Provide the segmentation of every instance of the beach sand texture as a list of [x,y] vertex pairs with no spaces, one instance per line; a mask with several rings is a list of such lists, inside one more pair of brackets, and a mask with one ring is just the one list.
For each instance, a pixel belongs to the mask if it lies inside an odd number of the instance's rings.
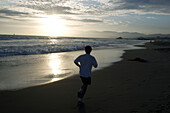
[[[77,92],[81,86],[81,82],[78,75],[73,76],[69,78],[53,83],[24,89],[16,91],[0,91],[0,113],[170,113],[170,56],[169,45],[160,44],[156,43],[148,43],[145,45],[148,49],[127,50],[122,57],[122,61],[115,63],[111,66],[103,69],[102,70],[98,70],[92,73],[92,85],[88,87],[84,100],[85,105],[80,107],[76,107],[77,101]],[[140,58],[145,60],[145,62],[134,60],[132,60],[136,58]]]

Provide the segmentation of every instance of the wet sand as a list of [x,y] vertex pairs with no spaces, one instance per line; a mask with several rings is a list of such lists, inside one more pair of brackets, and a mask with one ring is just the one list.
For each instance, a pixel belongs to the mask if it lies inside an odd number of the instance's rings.
[[[84,100],[85,105],[80,107],[76,107],[77,101],[77,92],[81,86],[81,82],[78,75],[73,76],[69,78],[53,83],[24,89],[16,91],[0,91],[0,113],[166,113],[170,112],[170,68],[170,57],[169,45],[156,45],[153,43],[147,43],[146,45],[147,49],[130,50],[126,51],[122,57],[122,61],[115,63],[111,66],[103,69],[102,70],[98,70],[92,73],[92,82],[91,86],[89,86],[86,94]],[[143,62],[136,60],[132,60],[136,58],[140,58],[145,60],[147,62]]]

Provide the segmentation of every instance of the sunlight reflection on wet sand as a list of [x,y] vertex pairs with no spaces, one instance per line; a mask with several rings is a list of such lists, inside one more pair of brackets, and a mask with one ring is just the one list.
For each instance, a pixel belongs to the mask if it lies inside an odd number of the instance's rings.
[[50,62],[49,60],[49,65],[51,68],[52,73],[54,76],[50,82],[53,82],[58,81],[62,79],[64,78],[60,78],[56,76],[63,73],[62,69],[62,65],[61,60],[62,60],[61,56],[62,52],[61,54],[57,53],[59,54],[52,54],[49,56]]
[[[51,75],[52,75],[52,77],[50,81],[48,82],[53,82],[61,80],[65,78],[69,77],[69,75],[73,75],[75,73],[79,73],[75,70],[78,70],[74,64],[73,61],[75,57],[75,54],[72,54],[72,52],[68,53],[55,53],[49,54],[48,59],[49,59],[48,66],[49,66],[49,70],[48,71],[50,72],[46,72]],[[70,62],[71,61],[73,62]]]
[[51,54],[50,56],[50,60],[49,64],[51,68],[54,75],[61,74],[62,72],[61,67],[61,63],[60,54]]

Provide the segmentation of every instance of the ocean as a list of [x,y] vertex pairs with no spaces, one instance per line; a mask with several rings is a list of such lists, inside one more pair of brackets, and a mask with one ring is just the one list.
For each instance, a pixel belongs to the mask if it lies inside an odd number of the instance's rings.
[[121,60],[120,56],[121,57],[125,50],[132,49],[136,49],[140,48],[133,45],[140,45],[145,43],[145,40],[125,39],[100,38],[64,37],[59,37],[37,36],[32,36],[10,35],[0,35],[0,90],[16,90],[25,88],[38,85],[45,84],[58,81],[69,77],[78,74],[78,69],[73,62],[75,58],[84,53],[84,46],[88,45],[92,46],[93,50],[91,54],[96,57],[99,65],[98,69],[92,69],[95,70],[104,68],[116,62]]

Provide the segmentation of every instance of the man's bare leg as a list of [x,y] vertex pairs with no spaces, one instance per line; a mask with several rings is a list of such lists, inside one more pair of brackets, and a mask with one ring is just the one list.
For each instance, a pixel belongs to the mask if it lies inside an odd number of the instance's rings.
[[78,93],[79,102],[82,102],[82,98],[83,98],[86,92],[87,88],[88,85],[83,84],[79,92]]

